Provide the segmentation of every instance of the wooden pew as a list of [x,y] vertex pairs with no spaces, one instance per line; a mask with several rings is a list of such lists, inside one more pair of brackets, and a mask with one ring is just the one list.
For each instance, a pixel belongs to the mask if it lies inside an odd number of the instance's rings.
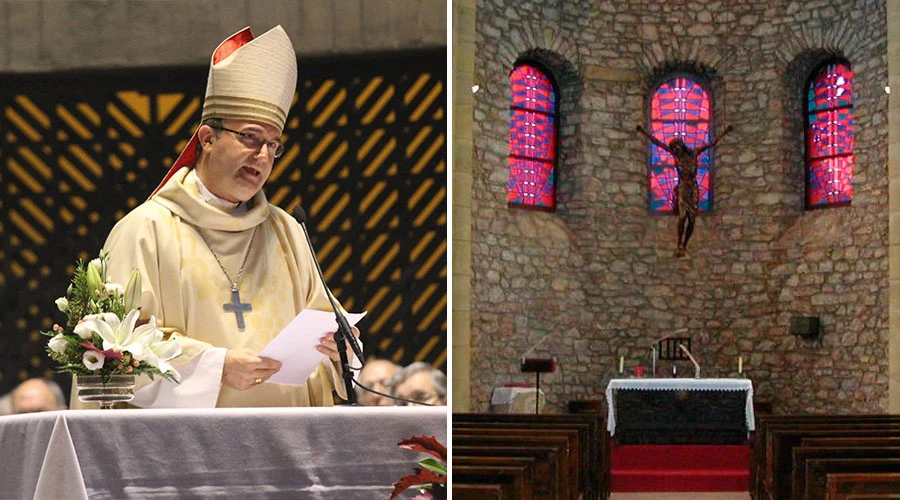
[[893,473],[900,472],[900,458],[870,458],[814,458],[806,460],[805,485],[804,489],[809,497],[817,500],[824,499],[827,494],[827,474],[832,473],[846,473],[850,472],[869,473],[880,473],[884,472]]
[[801,446],[837,447],[846,446],[900,446],[900,436],[874,437],[869,435],[862,437],[835,437],[831,438],[813,437],[805,437],[801,439]]
[[790,496],[791,448],[799,445],[803,437],[861,437],[867,433],[870,437],[900,435],[900,416],[881,415],[857,416],[835,416],[811,415],[809,416],[792,416],[777,422],[770,420],[760,427],[754,441],[754,464],[752,472],[755,476],[753,484],[754,497],[758,499],[779,500]]
[[595,500],[600,498],[600,484],[598,484],[599,467],[596,455],[600,444],[596,442],[597,437],[592,434],[591,426],[586,422],[558,422],[549,427],[545,423],[522,422],[453,422],[453,433],[486,433],[495,435],[499,433],[516,435],[522,433],[563,431],[570,434],[574,439],[572,445],[573,453],[579,457],[575,469],[578,489],[583,493],[586,500]]
[[572,429],[555,426],[551,428],[523,427],[500,428],[494,427],[460,427],[453,427],[453,436],[454,442],[470,443],[489,443],[506,444],[511,440],[515,441],[537,437],[564,437],[568,442],[568,450],[569,490],[574,500],[580,497],[586,498],[583,487],[585,483],[582,468],[583,455],[578,429]]
[[580,478],[579,489],[583,492],[585,500],[605,500],[609,495],[610,468],[609,453],[609,443],[604,415],[596,413],[586,413],[554,415],[515,414],[480,414],[458,413],[453,415],[453,429],[462,431],[477,428],[487,431],[505,428],[543,430],[553,428],[578,429],[579,447],[581,456],[579,470]]
[[[534,458],[534,471],[532,488],[534,500],[569,498],[568,483],[568,463],[567,450],[561,449],[559,443],[549,444],[529,444],[517,443],[505,446],[477,444],[459,444],[454,440],[452,447],[453,454],[452,465],[454,469],[458,457],[529,458]],[[453,478],[455,484],[456,479],[455,472]]]
[[[457,479],[465,484],[478,484],[501,485],[500,500],[533,500],[533,493],[532,486],[534,482],[533,473],[533,468],[526,465],[501,465],[480,463],[475,465],[459,464],[454,458],[453,469],[454,482]],[[464,496],[459,494],[454,486],[453,498],[463,498]]]
[[769,474],[764,480],[764,487],[770,500],[786,498],[790,495],[791,489],[792,456],[791,451],[794,447],[799,446],[803,438],[825,438],[846,437],[850,438],[871,437],[888,437],[900,435],[900,428],[888,429],[875,428],[871,429],[861,428],[857,425],[836,425],[832,427],[802,427],[778,430],[773,430],[770,434],[770,447],[766,465]]
[[[519,498],[515,495],[530,499],[534,498],[534,484],[538,463],[536,457],[479,456],[453,455],[453,462],[454,480],[453,497],[465,500],[475,500],[486,497],[495,498],[491,495],[498,495],[497,498]],[[491,477],[485,477],[485,473],[498,466],[504,466],[522,468],[522,479],[524,483],[517,493],[501,480],[493,482]],[[465,467],[476,468],[480,474],[476,476],[457,475],[457,466],[461,467],[460,471],[465,471]],[[461,494],[457,494],[456,486],[458,478],[466,485]],[[499,491],[494,491],[494,486],[500,487]],[[487,490],[477,486],[489,486]]]
[[767,458],[769,452],[767,448],[768,430],[770,426],[778,427],[788,425],[808,424],[853,423],[867,424],[871,423],[900,422],[900,415],[880,414],[829,415],[817,414],[783,415],[763,414],[757,414],[755,430],[752,437],[751,476],[752,480],[751,487],[751,495],[758,500],[766,498],[764,483],[766,476],[771,472],[766,470]]
[[869,495],[869,498],[900,498],[900,473],[828,473],[826,477],[826,500],[847,500],[851,498],[861,498],[860,495]]
[[[556,488],[552,498],[563,499],[577,499],[579,494],[573,468],[578,466],[578,458],[571,448],[572,438],[568,434],[557,432],[547,432],[540,434],[518,434],[514,435],[501,433],[490,435],[484,433],[466,434],[453,430],[453,448],[456,449],[457,444],[468,447],[482,447],[485,451],[480,456],[504,456],[500,454],[491,454],[494,448],[516,447],[527,448],[543,446],[555,448],[556,452]],[[543,491],[536,491],[536,495],[542,497]],[[534,484],[536,490],[539,485]],[[474,456],[471,452],[468,456]]]
[[751,496],[758,500],[764,500],[770,498],[767,490],[775,481],[773,477],[776,464],[771,461],[773,453],[776,457],[780,455],[779,451],[773,452],[770,447],[770,428],[777,429],[788,427],[795,428],[808,425],[821,426],[856,424],[866,427],[870,424],[895,423],[900,423],[900,415],[881,414],[855,415],[822,415],[818,414],[786,415],[757,414],[756,428],[751,441],[752,446],[751,467]]
[[835,447],[797,446],[792,449],[793,465],[791,477],[792,489],[792,498],[806,500],[820,500],[825,497],[826,479],[825,475],[816,475],[814,471],[807,467],[808,462],[820,459],[844,459],[895,458],[900,460],[900,448],[885,446],[853,446]]
[[475,484],[461,483],[454,478],[452,488],[454,498],[458,498],[464,500],[504,500],[508,497],[505,491],[506,486],[502,484]]

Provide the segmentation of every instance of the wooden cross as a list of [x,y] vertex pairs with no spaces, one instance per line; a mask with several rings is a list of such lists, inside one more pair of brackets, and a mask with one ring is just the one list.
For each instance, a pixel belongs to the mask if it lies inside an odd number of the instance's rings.
[[252,307],[250,303],[241,303],[239,293],[237,287],[233,287],[231,293],[232,302],[223,304],[223,307],[226,312],[231,312],[235,313],[237,322],[238,330],[243,332],[245,329],[245,324],[243,314],[244,311],[251,311]]

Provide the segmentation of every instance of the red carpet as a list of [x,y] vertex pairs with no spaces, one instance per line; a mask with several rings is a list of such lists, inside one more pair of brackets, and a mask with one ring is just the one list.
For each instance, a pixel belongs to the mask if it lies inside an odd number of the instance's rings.
[[749,445],[618,445],[613,442],[611,458],[612,492],[690,491],[749,491],[749,470],[750,452]]

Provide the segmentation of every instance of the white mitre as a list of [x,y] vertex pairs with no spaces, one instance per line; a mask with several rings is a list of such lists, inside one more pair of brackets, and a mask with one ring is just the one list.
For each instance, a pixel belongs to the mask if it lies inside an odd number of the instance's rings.
[[[211,118],[247,120],[270,124],[282,132],[296,90],[297,72],[296,56],[292,43],[280,24],[255,39],[249,27],[242,30],[222,42],[212,55],[201,121]],[[163,180],[153,193],[157,192],[179,168],[195,164],[197,157],[198,134],[196,130],[193,136]]]

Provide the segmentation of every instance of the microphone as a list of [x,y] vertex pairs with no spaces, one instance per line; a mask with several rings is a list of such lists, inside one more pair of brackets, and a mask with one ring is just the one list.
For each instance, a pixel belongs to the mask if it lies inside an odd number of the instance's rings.
[[695,378],[700,378],[700,367],[697,361],[683,344],[678,344],[678,346],[689,358],[693,364],[695,368]]
[[[312,241],[309,237],[309,231],[306,230],[306,212],[300,205],[296,205],[292,214],[299,224],[311,252],[316,266],[316,270],[319,274],[319,279],[325,289],[325,294],[328,298],[331,308],[334,312],[334,319],[337,320],[338,328],[338,333],[350,342],[350,347],[358,360],[360,366],[365,366],[366,362],[363,359],[362,350],[356,342],[356,337],[350,329],[350,324],[335,303],[328,285],[325,281],[325,276],[322,272],[322,266],[319,265],[319,260],[312,245]],[[336,339],[339,353],[346,357],[346,348],[342,339]],[[342,362],[349,368],[349,363],[341,358]],[[347,397],[354,397],[348,394]]]

